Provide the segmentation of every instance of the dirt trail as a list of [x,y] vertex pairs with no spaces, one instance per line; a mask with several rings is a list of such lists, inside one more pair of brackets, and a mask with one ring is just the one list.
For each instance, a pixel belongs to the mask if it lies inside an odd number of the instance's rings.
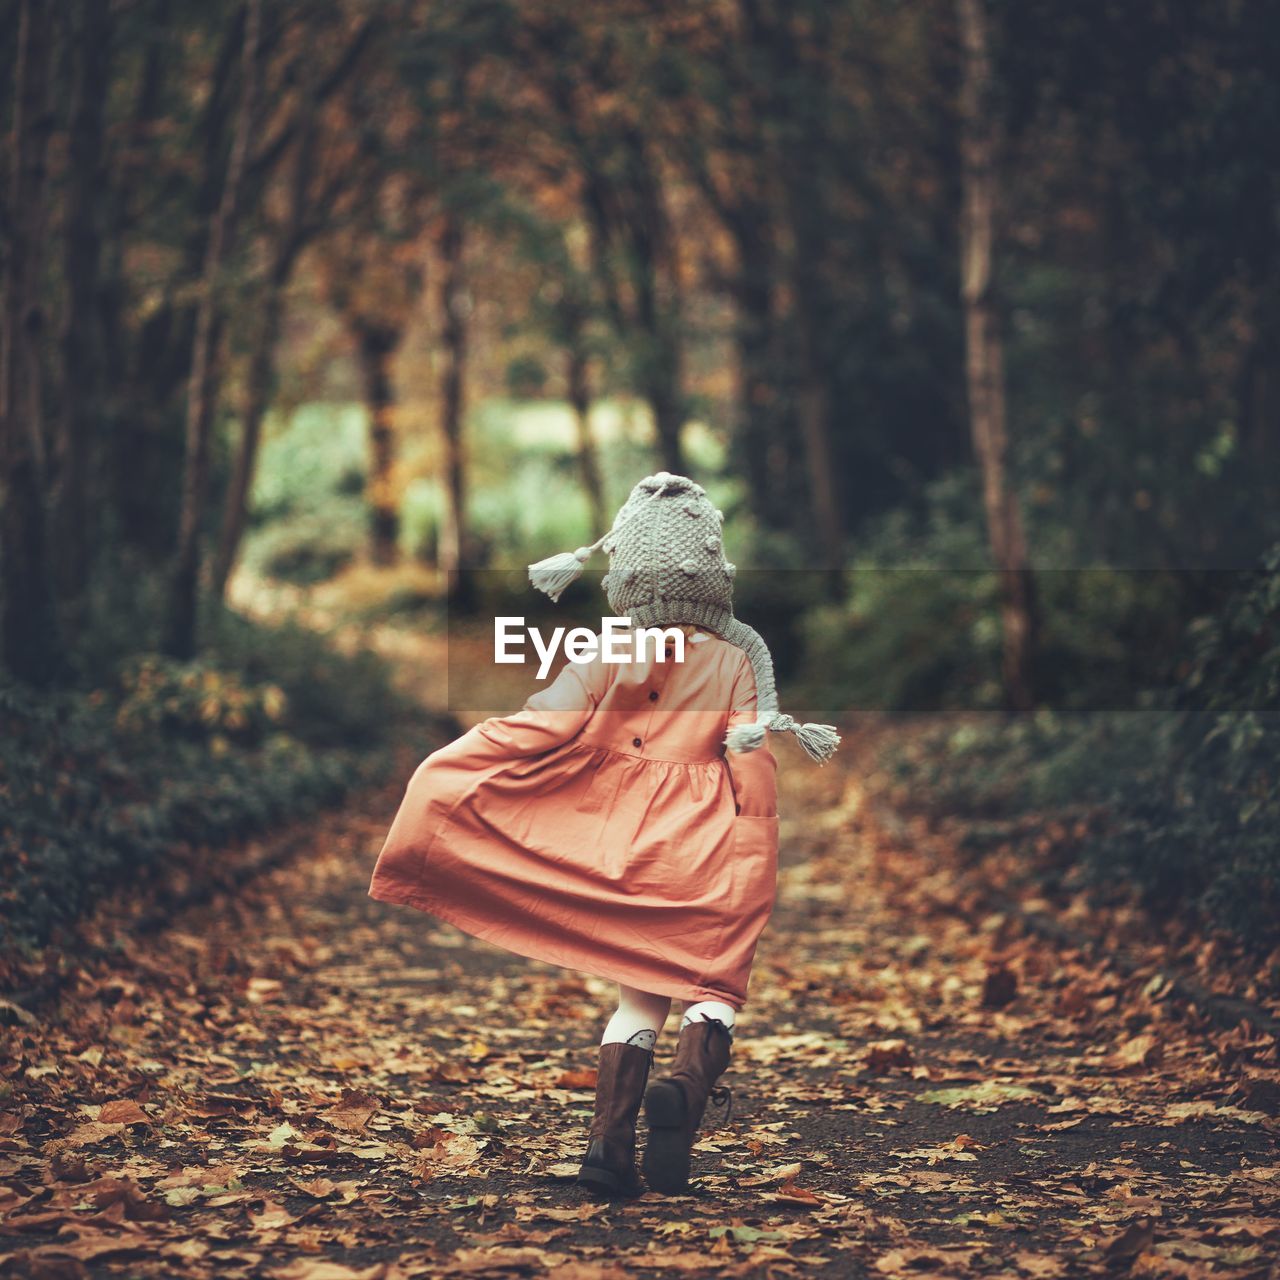
[[[983,915],[957,873],[866,802],[857,750],[820,772],[782,743],[784,861],[778,908],[765,935],[730,1071],[733,1116],[700,1144],[697,1195],[601,1206],[571,1185],[590,1108],[594,1044],[610,999],[608,985],[505,955],[414,912],[369,901],[367,879],[401,785],[363,796],[316,826],[304,853],[227,900],[214,899],[140,939],[123,922],[98,921],[100,952],[70,977],[60,1006],[4,1032],[2,1274],[309,1278],[543,1275],[581,1280],[618,1276],[1270,1276],[1280,1244],[1280,1173],[1275,1122],[1234,1094],[1244,1064],[1274,1062],[1274,1046],[1241,1032],[1210,1038],[1173,1017],[1159,997],[1018,935],[1007,920]],[[675,1017],[658,1053],[670,1053]]]

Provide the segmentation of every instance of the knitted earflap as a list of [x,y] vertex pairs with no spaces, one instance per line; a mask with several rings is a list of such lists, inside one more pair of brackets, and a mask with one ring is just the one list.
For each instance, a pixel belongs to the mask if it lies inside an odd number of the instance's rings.
[[755,630],[737,618],[732,618],[723,629],[722,637],[742,650],[751,664],[756,684],[756,720],[752,723],[733,726],[727,732],[723,744],[734,753],[750,753],[764,745],[767,731],[792,733],[805,753],[818,764],[825,764],[833,755],[841,739],[835,726],[811,722],[799,723],[778,708],[774,668],[767,645]]
[[[724,559],[720,528],[723,516],[706,498],[705,490],[688,478],[661,471],[640,481],[614,520],[611,529],[592,544],[546,558],[528,567],[530,583],[555,601],[580,576],[591,555],[602,546],[610,554],[612,568],[604,583],[612,607],[642,626],[693,624],[703,626],[744,652],[752,667],[756,686],[757,721],[729,728],[723,741],[727,751],[748,753],[764,746],[767,731],[792,733],[806,754],[820,765],[830,760],[841,739],[833,725],[797,721],[779,711],[771,655],[761,636],[732,614],[732,585],[734,566]],[[651,501],[665,495],[673,502],[660,508]],[[643,513],[649,523],[632,524]]]

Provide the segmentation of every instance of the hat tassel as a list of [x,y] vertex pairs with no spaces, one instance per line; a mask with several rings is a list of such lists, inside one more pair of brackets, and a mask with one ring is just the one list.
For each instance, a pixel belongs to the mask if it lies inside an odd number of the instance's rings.
[[585,563],[589,559],[594,547],[580,547],[576,551],[558,553],[528,566],[529,579],[534,587],[546,593],[556,603],[565,589],[581,576]]
[[809,757],[820,764],[825,764],[832,758],[841,739],[833,725],[807,722],[794,727],[793,732],[799,744]]
[[[529,580],[534,587],[545,592],[556,603],[565,589],[581,576],[586,562],[590,557],[610,536],[607,532],[590,545],[577,548],[574,552],[558,553],[528,566]],[[648,500],[658,497],[666,491],[668,484],[673,478],[666,473],[658,473],[663,481],[648,496]],[[614,532],[637,513],[633,510],[628,516],[620,511],[610,532]]]
[[737,725],[730,728],[725,736],[725,744],[728,750],[738,753],[743,753],[756,750],[764,744],[766,724],[762,722],[753,723]]
[[780,714],[770,720],[734,726],[728,730],[724,741],[728,750],[738,753],[750,752],[758,749],[764,744],[766,728],[777,732],[792,732],[800,746],[811,759],[820,764],[825,764],[832,758],[842,738],[833,725],[808,722],[798,724],[789,716]]

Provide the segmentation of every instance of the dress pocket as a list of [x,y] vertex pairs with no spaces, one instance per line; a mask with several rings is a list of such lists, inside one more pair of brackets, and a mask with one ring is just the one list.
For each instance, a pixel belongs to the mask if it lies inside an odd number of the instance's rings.
[[771,909],[776,889],[779,820],[777,816],[738,815],[734,820],[734,880],[739,892],[739,909],[748,912]]

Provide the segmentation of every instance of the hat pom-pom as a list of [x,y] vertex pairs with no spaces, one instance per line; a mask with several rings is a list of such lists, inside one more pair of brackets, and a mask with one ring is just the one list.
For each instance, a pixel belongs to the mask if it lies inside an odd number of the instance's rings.
[[564,590],[582,574],[585,562],[590,556],[592,548],[580,547],[574,552],[561,552],[528,566],[529,580],[535,588],[544,592],[557,603]]
[[764,744],[766,727],[761,721],[756,723],[735,725],[729,729],[724,740],[727,749],[737,753],[747,753],[758,749]]
[[834,726],[808,722],[796,726],[793,730],[794,736],[804,751],[819,764],[824,764],[832,758],[841,739]]

